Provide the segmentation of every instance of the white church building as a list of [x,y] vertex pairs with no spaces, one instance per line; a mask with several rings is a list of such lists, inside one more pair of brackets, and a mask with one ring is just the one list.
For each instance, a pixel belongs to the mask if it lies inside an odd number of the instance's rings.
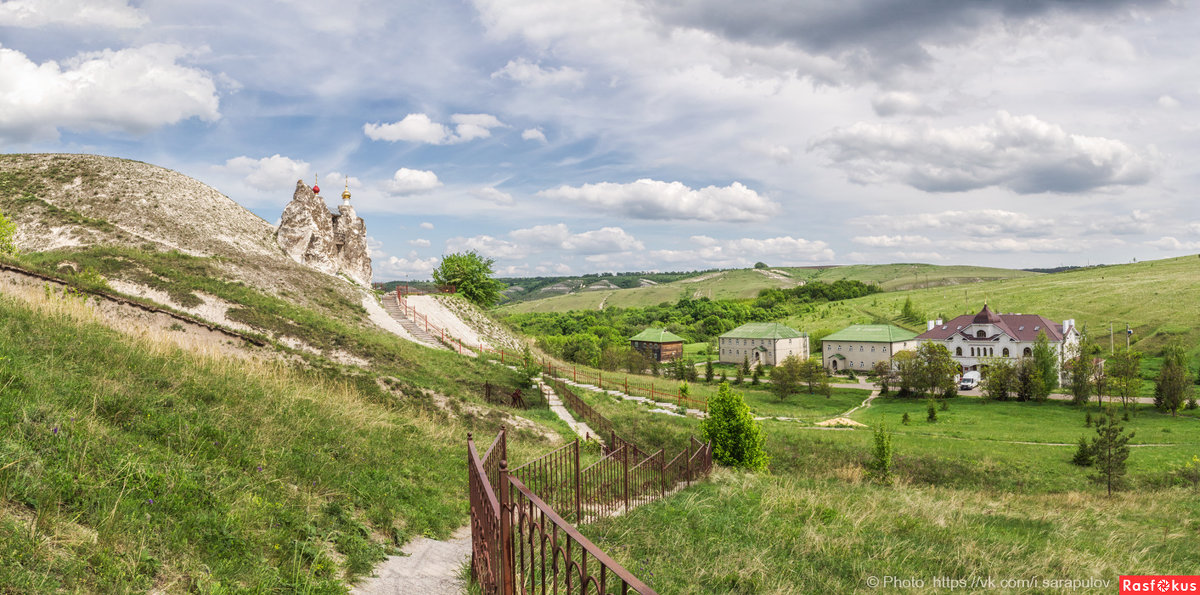
[[1065,320],[1059,324],[1040,315],[1014,313],[998,314],[993,312],[985,305],[978,314],[959,316],[947,322],[940,320],[928,321],[926,331],[918,336],[917,340],[935,341],[945,345],[956,362],[966,371],[979,370],[989,359],[1030,357],[1039,334],[1044,333],[1058,360],[1059,374],[1062,379],[1062,361],[1073,356],[1081,338],[1073,319]]

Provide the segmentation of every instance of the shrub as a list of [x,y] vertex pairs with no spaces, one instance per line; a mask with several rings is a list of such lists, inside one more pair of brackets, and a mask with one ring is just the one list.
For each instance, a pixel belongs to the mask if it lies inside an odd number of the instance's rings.
[[941,402],[940,409],[943,411],[948,411],[949,409],[949,401],[944,399]]
[[1184,483],[1195,489],[1200,488],[1200,456],[1193,455],[1192,459],[1186,462],[1179,468],[1175,472],[1177,477]]
[[905,412],[902,417],[901,423],[904,425],[909,425],[910,423],[910,417],[908,412]]
[[1091,413],[1090,411],[1085,413],[1085,427],[1091,427],[1093,423],[1093,418]]
[[714,459],[721,464],[755,470],[762,470],[766,468],[768,458],[763,449],[765,438],[761,428],[755,421],[741,394],[733,392],[728,383],[723,383],[719,386],[717,395],[709,399],[708,416],[699,424],[703,440],[711,440]]
[[933,401],[929,401],[927,408],[927,422],[937,422],[937,411]]
[[1094,457],[1092,447],[1085,436],[1081,436],[1078,445],[1077,449],[1072,459],[1072,464],[1084,467],[1093,465]]
[[881,423],[875,430],[874,435],[873,465],[872,466],[873,475],[881,482],[886,482],[890,480],[892,475],[892,461],[893,449],[891,439],[891,435],[886,429],[885,425]]
[[8,219],[0,211],[0,254],[16,256],[17,252],[16,246],[14,241],[16,226],[13,222]]

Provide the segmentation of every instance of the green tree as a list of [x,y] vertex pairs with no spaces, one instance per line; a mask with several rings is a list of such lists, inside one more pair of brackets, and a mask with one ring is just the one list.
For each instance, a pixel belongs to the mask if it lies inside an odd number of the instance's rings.
[[802,381],[802,375],[804,368],[804,363],[795,354],[787,357],[770,371],[771,384],[770,389],[782,402],[789,396],[797,392]]
[[987,361],[982,380],[982,393],[985,399],[1003,401],[1009,398],[1010,393],[1014,391],[1016,379],[1015,367],[1013,361],[1007,358],[994,358]]
[[927,422],[933,423],[937,421],[937,410],[933,400],[929,400],[927,404]]
[[819,359],[813,358],[802,360],[796,359],[800,362],[799,371],[799,381],[807,384],[808,394],[815,394],[819,392],[824,394],[828,384],[828,377]]
[[751,374],[751,369],[749,360],[748,355],[744,355],[744,359],[743,361],[741,370],[743,377],[747,376]]
[[4,216],[3,212],[0,212],[0,254],[14,256],[18,253],[15,243],[15,238],[16,224]]
[[1130,398],[1134,398],[1140,393],[1143,382],[1141,375],[1141,367],[1142,353],[1132,349],[1124,349],[1111,356],[1105,365],[1111,392],[1121,397],[1123,406],[1127,407]]
[[872,372],[876,379],[876,384],[879,388],[882,395],[888,394],[889,388],[895,384],[895,373],[892,367],[892,363],[887,360],[881,360],[873,363]]
[[1042,376],[1036,363],[1030,358],[1023,358],[1017,362],[1015,373],[1017,401],[1030,401],[1039,400],[1043,392]]
[[706,383],[711,383],[714,378],[714,367],[711,358],[706,360],[705,371],[705,379]]
[[433,279],[439,286],[452,286],[468,300],[482,307],[490,307],[500,299],[500,290],[504,287],[502,283],[492,278],[494,260],[480,256],[476,251],[469,251],[462,253],[455,253],[443,256],[441,264],[432,273]]
[[1189,398],[1191,387],[1185,353],[1182,346],[1175,342],[1163,350],[1163,361],[1155,389],[1155,405],[1164,412],[1169,412],[1174,416],[1179,408]]
[[708,416],[700,422],[700,431],[703,439],[712,441],[714,459],[721,464],[755,470],[762,470],[766,468],[768,458],[763,448],[765,438],[761,426],[755,421],[741,394],[733,392],[728,383],[721,383],[717,394],[708,401]]
[[734,383],[735,385],[739,385],[743,384],[744,380],[744,376],[741,368],[738,368],[736,372]]
[[887,430],[885,424],[881,423],[876,427],[874,434],[874,440],[873,461],[872,470],[876,478],[881,482],[888,482],[892,476],[892,461],[893,455],[892,436]]
[[1084,353],[1084,349],[1080,349],[1080,353],[1066,362],[1065,366],[1068,374],[1068,387],[1072,395],[1072,402],[1077,405],[1086,404],[1093,392],[1094,384],[1095,363],[1091,355]]
[[915,351],[905,350],[893,355],[893,362],[895,366],[899,387],[898,396],[902,397],[917,396],[918,391],[917,386],[920,374],[920,362]]
[[911,297],[907,297],[901,311],[900,318],[903,320],[913,324],[920,323],[924,317],[915,307],[912,302]]
[[1044,330],[1038,332],[1032,352],[1032,357],[1041,376],[1044,395],[1039,395],[1037,400],[1044,400],[1054,388],[1058,388],[1059,380],[1056,356],[1053,349],[1050,345]]
[[944,344],[931,341],[925,341],[915,350],[918,363],[916,387],[923,395],[934,396],[952,395],[956,388],[954,378],[958,371],[959,367]]
[[754,265],[754,269],[767,269],[768,265],[760,261],[761,262],[756,262]]
[[1097,435],[1092,444],[1092,452],[1097,473],[1091,476],[1094,481],[1105,484],[1109,495],[1114,491],[1123,487],[1126,470],[1126,461],[1130,453],[1128,443],[1134,436],[1133,432],[1125,433],[1114,411],[1110,407],[1096,425]]
[[1092,446],[1087,440],[1086,436],[1081,436],[1075,453],[1072,459],[1072,464],[1083,467],[1091,466],[1094,462],[1094,456],[1092,450]]

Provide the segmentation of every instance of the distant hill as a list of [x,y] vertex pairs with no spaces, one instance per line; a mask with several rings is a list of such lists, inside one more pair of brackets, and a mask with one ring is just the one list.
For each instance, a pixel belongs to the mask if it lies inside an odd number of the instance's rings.
[[913,288],[968,284],[994,280],[1033,276],[1037,273],[1016,270],[973,266],[945,266],[922,264],[890,264],[886,265],[856,265],[803,268],[797,267],[721,270],[690,274],[685,278],[653,286],[604,291],[581,292],[577,289],[503,307],[505,312],[559,312],[583,309],[597,309],[602,303],[607,307],[645,307],[669,301],[676,301],[682,297],[720,299],[743,299],[756,297],[762,289],[791,287],[811,281],[831,282],[842,279],[873,283],[888,291]]

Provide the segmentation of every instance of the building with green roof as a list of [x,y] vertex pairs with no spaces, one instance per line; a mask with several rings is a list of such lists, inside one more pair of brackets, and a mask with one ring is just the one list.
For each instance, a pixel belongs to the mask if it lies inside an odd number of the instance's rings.
[[684,339],[664,329],[654,328],[648,328],[630,339],[632,348],[641,352],[648,357],[660,362],[671,361],[682,356]]
[[893,325],[874,324],[870,325],[853,325],[822,338],[822,359],[826,368],[833,371],[850,369],[858,371],[870,370],[879,361],[890,361],[894,354],[900,351],[916,348],[918,344],[917,333],[909,331]]
[[809,355],[809,336],[780,323],[746,323],[718,337],[719,362],[740,364],[747,358],[753,365],[775,365],[787,357],[794,355],[806,360]]

